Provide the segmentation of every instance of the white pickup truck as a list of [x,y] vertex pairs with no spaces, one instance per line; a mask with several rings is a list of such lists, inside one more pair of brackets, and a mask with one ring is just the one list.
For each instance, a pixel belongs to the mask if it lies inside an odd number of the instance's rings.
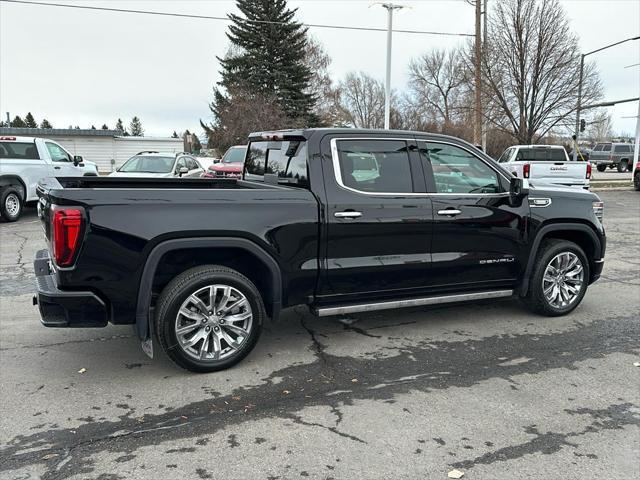
[[49,139],[14,136],[0,136],[0,216],[6,221],[16,221],[20,216],[25,203],[37,201],[36,186],[39,180],[46,177],[94,176],[99,175],[95,163],[83,161],[82,156],[73,156],[57,143]]
[[517,177],[527,179],[534,184],[561,185],[589,189],[592,170],[591,163],[583,161],[574,161],[570,160],[563,146],[547,145],[516,145],[506,149],[498,159],[499,163]]

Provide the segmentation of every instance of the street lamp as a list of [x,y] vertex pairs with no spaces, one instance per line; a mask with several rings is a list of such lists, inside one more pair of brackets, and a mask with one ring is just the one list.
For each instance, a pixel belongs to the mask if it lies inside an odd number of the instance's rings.
[[385,89],[385,107],[384,128],[389,130],[390,118],[391,85],[390,83],[391,69],[392,36],[393,11],[404,8],[404,6],[390,3],[381,3],[380,5],[386,9],[388,17],[387,36],[386,72]]
[[573,160],[577,162],[577,146],[580,127],[580,118],[583,76],[584,64],[584,60],[586,56],[593,54],[629,41],[639,40],[640,36],[629,38],[623,40],[597,49],[581,55],[580,69],[578,91],[575,132],[575,145],[573,151]]

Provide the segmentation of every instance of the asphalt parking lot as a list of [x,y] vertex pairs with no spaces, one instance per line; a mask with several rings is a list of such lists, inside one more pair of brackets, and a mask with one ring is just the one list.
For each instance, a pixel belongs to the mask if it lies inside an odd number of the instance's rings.
[[445,479],[453,468],[465,473],[464,479],[600,479],[640,478],[640,368],[633,363],[640,362],[640,193],[619,190],[599,193],[604,201],[608,245],[604,276],[590,288],[581,306],[569,316],[552,319],[531,314],[515,300],[358,315],[347,320],[315,318],[302,309],[289,310],[277,324],[268,323],[256,349],[237,367],[217,374],[197,375],[179,369],[160,354],[152,361],[143,354],[130,326],[90,330],[46,329],[40,325],[36,306],[32,306],[34,252],[44,246],[41,228],[32,210],[15,224],[0,224],[0,356],[1,394],[0,479],[127,479],[131,478],[230,479],[369,479],[386,478]]

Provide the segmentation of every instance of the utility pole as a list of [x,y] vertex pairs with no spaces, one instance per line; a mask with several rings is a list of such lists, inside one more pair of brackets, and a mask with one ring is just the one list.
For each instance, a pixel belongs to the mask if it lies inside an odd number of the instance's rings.
[[384,128],[389,130],[390,120],[391,83],[391,68],[392,46],[392,36],[393,14],[393,10],[404,8],[403,6],[390,3],[383,3],[380,5],[387,10],[388,21],[387,24],[387,42],[386,65],[385,94],[385,107]]
[[638,165],[638,159],[640,151],[640,98],[638,104],[638,111],[636,119],[636,126],[634,147],[633,164],[631,172],[631,178],[633,179],[635,174],[637,163]]
[[[483,41],[482,48],[485,55],[486,55],[487,41],[487,29],[488,5],[487,7],[488,0],[484,0],[483,15]],[[482,138],[481,143],[483,152],[487,153],[487,137],[488,123],[485,117],[482,120]]]
[[482,114],[481,95],[481,30],[482,0],[475,0],[475,83],[475,100],[474,141],[474,145],[481,145]]
[[576,113],[576,122],[574,136],[574,141],[573,160],[577,161],[577,148],[580,131],[580,114],[582,107],[581,103],[582,99],[582,89],[584,70],[584,60],[586,56],[590,55],[623,43],[630,41],[640,40],[640,36],[628,38],[623,40],[597,49],[581,55],[579,78],[578,93]]

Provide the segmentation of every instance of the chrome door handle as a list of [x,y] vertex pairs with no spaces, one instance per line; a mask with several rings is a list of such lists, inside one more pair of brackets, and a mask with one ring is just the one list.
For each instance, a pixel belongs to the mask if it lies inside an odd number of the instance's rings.
[[340,218],[353,219],[358,218],[362,216],[362,212],[352,211],[345,211],[341,212],[335,212],[334,215],[336,218]]
[[462,211],[458,209],[444,209],[437,211],[438,215],[445,216],[456,216],[462,213]]

